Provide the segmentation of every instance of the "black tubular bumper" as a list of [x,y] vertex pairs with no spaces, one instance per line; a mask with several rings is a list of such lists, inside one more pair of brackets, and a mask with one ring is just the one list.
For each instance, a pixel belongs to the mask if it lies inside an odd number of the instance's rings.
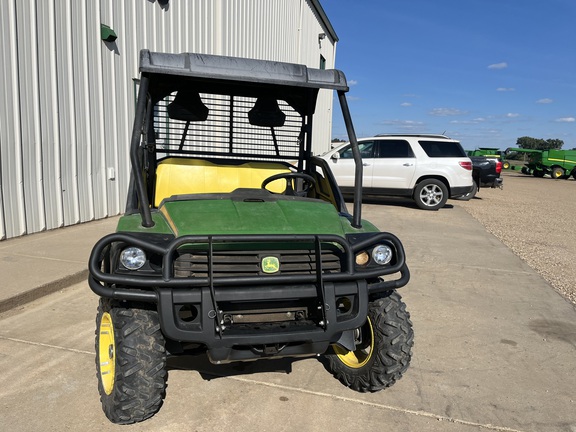
[[[402,287],[407,284],[410,274],[406,264],[402,243],[390,233],[373,233],[360,235],[346,239],[336,235],[244,235],[184,236],[165,242],[153,242],[136,235],[119,233],[106,236],[95,245],[89,260],[89,286],[97,295],[121,300],[156,303],[163,332],[168,338],[178,341],[206,344],[211,360],[221,362],[254,358],[254,351],[237,349],[237,347],[259,345],[270,351],[266,356],[293,356],[324,352],[330,343],[336,342],[344,331],[355,329],[363,324],[367,315],[369,295]],[[315,261],[308,274],[258,274],[251,276],[225,276],[212,274],[211,264],[215,251],[236,246],[244,250],[242,243],[263,245],[302,244],[311,245],[311,255]],[[226,307],[250,304],[250,309],[272,307],[277,304],[306,304],[309,309],[317,308],[315,321],[260,331],[235,331],[225,326]],[[143,275],[135,271],[131,273],[112,273],[101,269],[113,244],[136,246],[151,254],[162,257],[161,272]],[[178,249],[195,245],[205,251],[209,270],[205,276],[174,277],[174,264]],[[355,258],[357,253],[382,242],[391,246],[395,256],[393,264],[356,270]],[[328,245],[336,245],[340,253],[340,272],[323,271],[322,253]],[[191,306],[198,314],[193,320],[179,320],[180,309]],[[341,298],[353,299],[354,307],[345,314],[341,314],[337,302]],[[384,281],[381,276],[400,273],[397,279]]]
[[[207,236],[184,236],[174,239],[165,245],[151,242],[140,237],[121,233],[109,234],[96,243],[89,259],[89,280],[91,289],[100,296],[119,299],[153,302],[159,300],[155,290],[164,288],[181,289],[190,289],[208,286],[242,286],[315,283],[321,286],[323,282],[343,282],[361,280],[369,280],[400,272],[401,277],[396,280],[381,282],[369,285],[369,293],[400,288],[408,283],[410,275],[405,260],[404,248],[398,238],[389,233],[381,232],[364,236],[352,244],[342,237],[334,235],[229,235]],[[249,243],[258,243],[307,242],[315,245],[318,262],[315,274],[299,275],[267,275],[236,277],[195,277],[175,278],[173,264],[178,247],[188,244],[204,244],[211,254],[215,244],[231,244],[240,242]],[[162,273],[155,276],[143,276],[135,272],[131,274],[114,274],[102,271],[101,267],[106,248],[116,242],[121,242],[162,256]],[[378,243],[386,243],[392,246],[395,256],[394,264],[360,271],[355,270],[355,254]],[[343,267],[341,272],[323,274],[319,257],[323,243],[333,243],[339,245],[344,251]],[[118,286],[130,287],[123,289]]]

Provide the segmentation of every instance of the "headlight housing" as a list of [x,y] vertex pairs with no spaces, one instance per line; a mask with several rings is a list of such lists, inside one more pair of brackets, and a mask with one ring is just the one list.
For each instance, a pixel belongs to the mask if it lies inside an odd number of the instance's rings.
[[382,266],[388,264],[392,261],[394,254],[392,248],[389,246],[384,244],[380,244],[375,246],[372,250],[363,251],[356,254],[355,261],[357,265],[361,267],[365,267],[371,264],[374,264]]
[[393,255],[393,251],[389,246],[385,245],[377,245],[372,251],[371,255],[374,262],[379,265],[385,265],[391,262]]
[[141,249],[136,247],[128,247],[121,252],[120,257],[120,262],[126,269],[131,270],[137,270],[143,267],[146,262],[146,256],[145,252]]

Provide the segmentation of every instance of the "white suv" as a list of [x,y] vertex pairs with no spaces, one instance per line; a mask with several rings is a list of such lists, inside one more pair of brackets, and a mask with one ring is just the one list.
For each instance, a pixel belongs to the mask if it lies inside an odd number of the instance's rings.
[[[423,135],[377,135],[373,137],[357,139],[363,162],[363,194],[411,197],[421,209],[436,210],[444,206],[448,198],[457,198],[465,195],[473,189],[472,163],[458,141],[449,138],[443,135]],[[353,157],[350,144],[345,143],[320,156],[327,161],[343,193],[353,191],[355,173]]]

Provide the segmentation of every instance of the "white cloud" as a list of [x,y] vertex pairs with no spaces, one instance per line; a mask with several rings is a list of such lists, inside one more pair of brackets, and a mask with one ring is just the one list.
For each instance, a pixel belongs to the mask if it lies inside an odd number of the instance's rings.
[[356,80],[349,80],[348,83],[349,86],[353,86],[358,84],[358,81]]
[[437,116],[454,116],[466,114],[467,112],[454,108],[433,108],[429,113],[430,115]]
[[516,113],[508,113],[507,112],[506,117],[511,118],[516,118],[520,116],[520,114]]
[[565,117],[563,118],[559,118],[554,121],[559,122],[564,122],[571,123],[576,122],[576,118],[574,117]]
[[500,87],[496,89],[496,91],[501,92],[511,92],[515,91],[515,88],[510,88]]
[[406,102],[404,102],[400,104],[401,106],[406,107],[412,106],[412,103]]
[[535,103],[542,104],[549,104],[553,102],[553,99],[548,98],[544,98],[539,100]]
[[485,118],[484,118],[478,117],[480,118],[475,118],[471,120],[451,120],[450,123],[453,124],[469,125],[473,125],[481,123],[485,121]]
[[385,120],[379,123],[385,125],[389,125],[403,127],[409,127],[420,126],[424,124],[423,122],[410,120],[399,120],[395,119],[397,120]]
[[502,63],[497,63],[489,65],[488,68],[489,69],[504,69],[508,67],[508,64],[505,62],[500,62]]

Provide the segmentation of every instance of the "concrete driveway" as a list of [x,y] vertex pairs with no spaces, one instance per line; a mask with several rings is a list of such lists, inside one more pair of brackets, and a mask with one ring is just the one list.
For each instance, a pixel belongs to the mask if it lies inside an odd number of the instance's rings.
[[117,426],[108,422],[99,406],[94,361],[94,333],[97,298],[83,282],[44,297],[0,316],[0,430],[28,431],[101,430],[166,431],[348,431],[353,430],[374,431],[576,431],[576,311],[541,278],[456,204],[435,212],[418,211],[409,203],[365,204],[363,217],[400,237],[405,246],[412,277],[408,286],[400,290],[411,314],[415,332],[413,360],[403,379],[390,389],[374,394],[359,394],[344,387],[325,370],[319,359],[268,361],[220,366],[210,365],[202,355],[170,360],[167,396],[161,411],[148,421],[132,426]]

